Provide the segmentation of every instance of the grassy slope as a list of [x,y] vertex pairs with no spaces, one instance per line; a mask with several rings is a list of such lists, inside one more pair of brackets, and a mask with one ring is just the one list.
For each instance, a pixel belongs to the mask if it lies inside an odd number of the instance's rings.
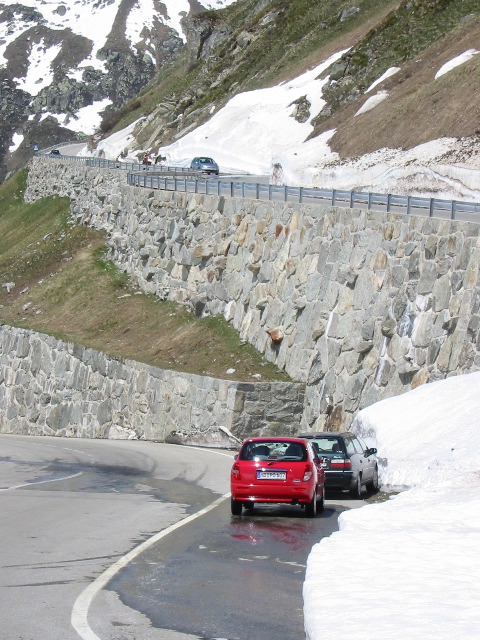
[[[3,285],[0,292],[0,322],[49,334],[65,340],[95,348],[118,357],[132,359],[165,368],[236,380],[252,380],[252,375],[259,373],[263,380],[289,380],[287,376],[262,358],[251,346],[240,341],[238,335],[223,318],[197,318],[182,307],[130,290],[125,275],[117,270],[112,263],[103,259],[105,239],[103,233],[68,222],[69,201],[62,198],[47,198],[32,204],[24,204],[23,197],[26,172],[22,171],[0,187],[0,284],[15,283],[10,292]],[[225,374],[229,368],[236,369],[234,374]]]
[[[477,49],[480,35],[480,17],[477,0],[430,0],[418,8],[413,20],[410,4],[404,3],[345,56],[348,61],[348,70],[338,83],[332,85],[324,94],[334,109],[333,116],[319,122],[313,135],[335,128],[337,132],[330,141],[332,149],[344,157],[356,157],[384,147],[406,149],[442,137],[466,137],[479,135],[480,61],[475,57],[435,81],[435,75],[442,65],[470,49]],[[364,90],[390,66],[399,66],[401,71],[388,79],[379,88],[388,92],[389,97],[374,109],[358,117],[354,117],[358,109],[377,89],[366,95]],[[352,93],[352,85],[360,91],[357,99],[338,107],[338,101]]]

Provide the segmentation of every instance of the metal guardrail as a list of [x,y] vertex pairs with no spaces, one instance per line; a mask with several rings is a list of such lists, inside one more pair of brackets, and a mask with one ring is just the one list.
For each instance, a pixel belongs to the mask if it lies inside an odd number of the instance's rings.
[[114,168],[129,171],[150,171],[174,173],[192,173],[191,169],[179,167],[170,167],[165,165],[157,164],[146,165],[138,163],[133,163],[107,160],[100,158],[85,158],[85,162],[86,166],[105,168]]
[[[325,204],[338,207],[355,208],[412,215],[423,216],[480,223],[480,203],[400,195],[301,187],[279,186],[257,183],[227,181],[217,177],[213,179],[201,178],[192,174],[191,168],[172,167],[159,164],[148,165],[108,160],[100,158],[72,156],[50,156],[45,153],[45,157],[84,163],[90,167],[127,170],[127,183],[132,186],[162,190],[253,199],[314,204]],[[188,177],[175,177],[179,173],[190,173]],[[174,174],[168,176],[158,175],[163,173]]]

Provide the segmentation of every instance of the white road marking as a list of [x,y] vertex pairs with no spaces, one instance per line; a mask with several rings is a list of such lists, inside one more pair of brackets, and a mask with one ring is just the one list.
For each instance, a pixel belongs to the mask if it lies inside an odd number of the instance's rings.
[[93,462],[95,462],[95,457],[92,455],[84,451],[79,450],[67,447],[63,447],[64,450],[73,452],[87,457]]
[[99,576],[79,595],[74,604],[71,617],[71,624],[82,639],[83,640],[102,640],[93,632],[88,623],[88,614],[89,608],[94,598],[119,571],[125,567],[134,559],[160,540],[181,527],[204,515],[215,508],[225,500],[230,497],[230,493],[226,493],[208,506],[159,532],[141,544],[125,555],[112,565]]
[[[49,448],[56,450],[59,448],[63,450],[69,451],[83,455],[89,458],[92,462],[96,462],[94,456],[84,451],[75,449],[68,447],[62,446],[63,443],[49,444],[29,441],[29,445],[33,445],[38,447],[42,447]],[[25,442],[23,439],[16,442]]]
[[19,485],[9,487],[5,488],[0,488],[0,491],[5,491],[23,488],[26,487],[30,487],[42,484],[62,481],[74,478],[83,475],[83,471],[75,474],[59,478],[34,482],[27,483]]
[[292,561],[283,561],[278,558],[276,558],[275,562],[282,564],[294,566],[302,568],[306,568],[306,564],[303,564]]
[[[210,453],[212,453],[226,457],[233,458],[235,454],[231,453],[226,453],[222,451],[219,451],[215,449],[211,449],[204,447],[199,447],[191,445],[183,445],[187,448],[191,448],[194,449],[198,451],[207,451]],[[171,446],[177,447],[180,445],[172,445]]]

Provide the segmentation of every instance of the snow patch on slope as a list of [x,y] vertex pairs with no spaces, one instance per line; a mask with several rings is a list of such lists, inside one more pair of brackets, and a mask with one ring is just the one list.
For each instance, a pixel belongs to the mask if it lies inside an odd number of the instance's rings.
[[400,71],[400,67],[391,67],[375,81],[369,86],[365,92],[365,94],[370,92],[374,88],[386,79],[390,77]]
[[40,43],[32,45],[29,58],[28,70],[24,78],[13,78],[17,83],[18,88],[28,93],[34,97],[45,87],[49,86],[53,80],[53,72],[52,65],[55,59],[62,49],[61,45],[48,46],[43,39]]
[[474,49],[470,49],[462,54],[444,64],[438,71],[435,76],[435,79],[437,79],[448,72],[464,63],[469,60],[480,52]]

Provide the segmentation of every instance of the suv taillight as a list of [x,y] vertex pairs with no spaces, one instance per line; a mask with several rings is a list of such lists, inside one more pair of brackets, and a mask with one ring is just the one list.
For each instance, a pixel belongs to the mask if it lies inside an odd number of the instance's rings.
[[349,470],[352,468],[351,461],[349,458],[332,458],[330,462],[330,469],[343,470]]

